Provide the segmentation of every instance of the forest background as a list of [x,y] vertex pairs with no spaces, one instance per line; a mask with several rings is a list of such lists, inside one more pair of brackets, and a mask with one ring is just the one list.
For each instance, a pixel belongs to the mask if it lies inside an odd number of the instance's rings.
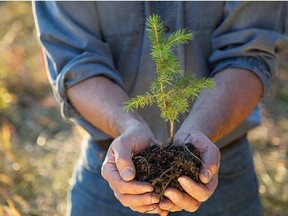
[[[54,98],[46,73],[40,45],[37,40],[30,2],[0,2],[0,12],[1,16],[0,23],[0,216],[17,216],[21,215],[34,216],[63,216],[66,208],[66,192],[71,181],[70,179],[73,168],[79,154],[81,137],[83,132],[78,128],[60,116],[59,107]],[[288,147],[288,71],[281,71],[273,82],[273,90],[270,96],[263,99],[261,105],[263,116],[262,124],[249,133],[252,146],[256,170],[260,186],[259,189],[266,216],[288,216]],[[288,64],[288,62],[281,61],[282,64]]]

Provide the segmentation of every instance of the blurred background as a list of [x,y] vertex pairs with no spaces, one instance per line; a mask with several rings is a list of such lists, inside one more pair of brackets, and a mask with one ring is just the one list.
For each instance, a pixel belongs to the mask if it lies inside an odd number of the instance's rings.
[[[47,77],[40,47],[36,38],[31,6],[31,2],[0,2],[0,12],[1,16],[0,23],[0,216],[17,216],[21,215],[38,216],[56,216],[64,215],[66,204],[66,192],[69,185],[71,173],[79,153],[79,145],[81,138],[81,132],[71,123],[61,118],[58,105],[53,96]],[[249,135],[252,145],[257,173],[260,185],[260,192],[266,215],[273,216],[288,216],[288,151],[287,147],[288,139],[288,71],[280,71],[278,77],[274,80],[272,93],[270,97],[264,98],[261,107],[264,115],[262,125],[254,129]]]

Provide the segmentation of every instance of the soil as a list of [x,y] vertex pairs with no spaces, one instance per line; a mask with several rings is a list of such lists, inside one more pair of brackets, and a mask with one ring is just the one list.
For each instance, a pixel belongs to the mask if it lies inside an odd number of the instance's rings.
[[192,144],[188,143],[184,145],[172,145],[168,147],[162,147],[158,145],[153,145],[149,148],[145,150],[140,153],[134,155],[132,159],[135,165],[136,171],[136,175],[135,179],[139,181],[149,182],[153,185],[154,189],[154,193],[162,199],[164,197],[163,193],[166,188],[173,187],[183,192],[184,192],[183,188],[179,183],[177,179],[181,176],[185,175],[197,182],[200,183],[199,176],[200,167],[202,163],[199,151],[198,151]]

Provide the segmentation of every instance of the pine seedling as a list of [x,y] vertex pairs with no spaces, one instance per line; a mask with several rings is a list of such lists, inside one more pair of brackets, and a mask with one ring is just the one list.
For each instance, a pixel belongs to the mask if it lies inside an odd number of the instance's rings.
[[156,102],[160,110],[161,116],[165,122],[170,122],[170,144],[172,144],[174,140],[174,128],[175,122],[179,120],[179,115],[189,111],[189,105],[191,101],[197,98],[203,89],[207,88],[211,88],[215,85],[213,80],[209,78],[205,78],[197,79],[195,75],[187,75],[182,69],[179,61],[173,53],[173,51],[178,44],[184,44],[191,40],[193,35],[186,29],[181,29],[167,36],[165,35],[163,22],[158,15],[152,15],[147,20],[147,30],[151,44],[151,56],[156,65],[156,77],[150,87],[149,91],[143,95],[139,95],[126,102],[123,109],[128,112],[130,110],[142,108],[146,106],[151,106]]

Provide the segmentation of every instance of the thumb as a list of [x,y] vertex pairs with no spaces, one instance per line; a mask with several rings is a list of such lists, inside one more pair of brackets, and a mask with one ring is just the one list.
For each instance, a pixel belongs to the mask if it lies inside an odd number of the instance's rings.
[[206,184],[211,180],[212,174],[211,176],[211,171],[208,169],[203,168],[200,173],[200,178],[201,182],[204,182],[202,183]]
[[203,163],[202,168],[200,174],[200,180],[205,184],[207,184],[211,179],[214,175],[218,173],[218,171],[220,163],[220,153],[217,147],[211,146],[209,149],[209,151],[205,152],[202,157]]
[[125,181],[130,181],[134,179],[136,173],[134,164],[132,160],[132,154],[127,154],[127,150],[125,153],[122,149],[122,151],[119,151],[115,156],[115,158],[116,166],[120,174],[121,178]]

